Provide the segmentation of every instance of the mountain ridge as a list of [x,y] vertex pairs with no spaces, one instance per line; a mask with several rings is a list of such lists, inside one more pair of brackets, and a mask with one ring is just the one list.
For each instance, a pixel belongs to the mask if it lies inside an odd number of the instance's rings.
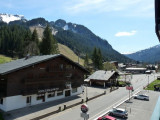
[[[131,62],[132,60],[126,57],[115,50],[112,47],[108,42],[107,40],[103,39],[96,35],[90,30],[86,27],[85,26],[69,22],[64,21],[66,20],[59,19],[54,22],[55,21],[50,21],[50,22],[45,19],[41,17],[42,18],[36,18],[29,20],[24,21],[20,19],[20,20],[11,21],[7,24],[12,25],[17,24],[23,26],[28,27],[28,28],[32,26],[38,26],[43,28],[44,26],[44,29],[46,25],[49,24],[52,30],[53,34],[56,38],[58,42],[67,46],[71,49],[78,55],[83,58],[84,57],[86,53],[91,57],[94,47],[99,48],[100,48],[105,61],[110,60],[108,61],[115,60],[121,62]],[[54,28],[54,33],[53,31]]]
[[123,54],[126,56],[137,61],[145,62],[149,63],[153,63],[158,62],[160,61],[160,54],[159,56],[160,50],[160,44],[156,45],[152,47],[142,50],[136,52],[131,54]]

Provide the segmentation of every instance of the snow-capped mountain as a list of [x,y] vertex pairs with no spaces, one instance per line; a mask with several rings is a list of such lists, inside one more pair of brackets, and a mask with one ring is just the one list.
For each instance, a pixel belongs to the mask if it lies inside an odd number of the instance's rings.
[[55,26],[60,27],[64,30],[70,30],[75,33],[77,32],[77,27],[76,29],[77,25],[78,24],[70,23],[66,23],[66,21],[61,19],[60,19],[55,22]]
[[151,47],[147,49],[143,50],[130,54],[123,54],[126,56],[137,61],[139,61],[151,63],[159,62],[160,60],[160,44],[158,45],[157,45],[153,47]]
[[1,14],[0,12],[0,21],[2,21],[8,23],[12,21],[20,20],[24,20],[25,22],[25,19],[23,15],[14,15],[3,13]]

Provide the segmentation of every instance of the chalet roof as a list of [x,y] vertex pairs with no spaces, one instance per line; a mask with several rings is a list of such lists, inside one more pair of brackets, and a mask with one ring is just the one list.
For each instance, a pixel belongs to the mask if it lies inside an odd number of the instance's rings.
[[88,79],[101,80],[105,80],[106,81],[110,79],[116,72],[114,71],[108,71],[101,70],[94,72],[91,76],[90,75]]
[[5,74],[10,73],[17,70],[25,68],[31,66],[35,64],[42,63],[40,62],[46,61],[50,59],[51,59],[62,56],[63,57],[68,60],[74,64],[87,72],[88,72],[87,70],[80,65],[72,61],[63,55],[59,54],[55,54],[53,55],[48,55],[34,56],[30,56],[28,59],[24,58],[13,61],[3,64],[0,65],[0,74],[4,75]]

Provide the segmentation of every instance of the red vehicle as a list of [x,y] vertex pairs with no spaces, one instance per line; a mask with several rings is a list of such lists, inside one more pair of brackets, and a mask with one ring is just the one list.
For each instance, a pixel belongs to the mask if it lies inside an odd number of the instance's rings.
[[108,116],[100,117],[96,120],[115,120],[117,119],[111,116],[107,115]]

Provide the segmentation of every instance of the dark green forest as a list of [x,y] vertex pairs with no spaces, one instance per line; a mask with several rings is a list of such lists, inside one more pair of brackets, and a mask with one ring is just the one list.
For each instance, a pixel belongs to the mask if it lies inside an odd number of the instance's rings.
[[[0,54],[1,54],[12,57],[13,58],[21,58],[29,54],[30,55],[36,55],[43,54],[41,55],[49,54],[53,54],[58,53],[58,49],[57,42],[52,34],[50,29],[49,26],[46,27],[44,31],[44,37],[42,40],[42,42],[39,42],[38,37],[37,31],[35,29],[32,34],[29,28],[25,26],[13,24],[8,25],[1,23],[0,30]],[[47,51],[47,52],[44,51],[48,50]]]
[[22,26],[16,25],[2,25],[0,28],[0,54],[2,54],[12,57],[21,57],[23,56],[23,52],[24,48],[23,50],[25,44],[24,44],[26,40],[26,36],[28,35],[31,36],[31,33],[29,29]]

